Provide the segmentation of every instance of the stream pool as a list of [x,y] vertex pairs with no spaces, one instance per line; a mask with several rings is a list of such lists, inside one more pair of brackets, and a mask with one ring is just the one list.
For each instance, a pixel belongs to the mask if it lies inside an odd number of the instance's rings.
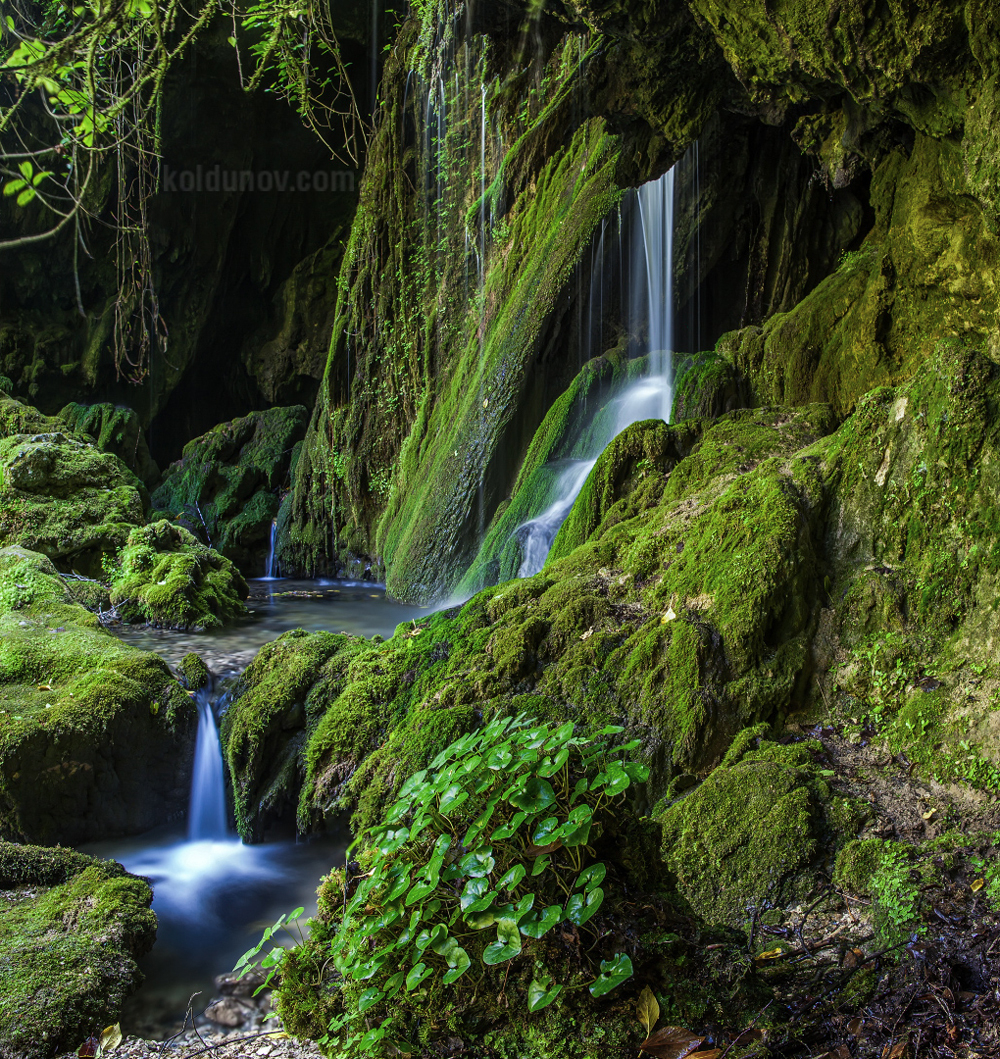
[[[158,922],[157,941],[151,953],[139,962],[147,980],[127,1005],[121,1020],[123,1031],[153,1039],[164,1038],[179,1028],[192,993],[194,1012],[201,1012],[216,994],[213,977],[231,970],[239,957],[259,940],[262,930],[284,913],[304,905],[306,917],[316,911],[315,890],[321,876],[342,861],[349,835],[321,836],[307,842],[279,841],[249,847],[224,828],[222,769],[196,767],[192,804],[201,807],[190,825],[160,829],[134,838],[88,844],[81,849],[92,855],[119,860],[129,871],[151,879]],[[269,580],[251,580],[250,617],[222,630],[198,633],[124,627],[115,634],[125,641],[155,651],[174,667],[191,650],[202,657],[219,683],[243,671],[261,645],[292,629],[343,631],[359,635],[389,637],[398,623],[425,615],[428,609],[405,606],[387,597],[382,586],[356,582]],[[200,724],[198,753],[220,753],[210,709],[207,723]]]

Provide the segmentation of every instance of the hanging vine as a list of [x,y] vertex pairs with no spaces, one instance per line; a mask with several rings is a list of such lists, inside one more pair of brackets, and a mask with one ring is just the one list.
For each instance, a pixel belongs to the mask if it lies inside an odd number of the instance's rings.
[[[360,117],[332,24],[329,0],[263,0],[242,11],[235,0],[109,0],[66,3],[59,0],[3,0],[0,4],[0,172],[3,194],[24,211],[23,226],[35,229],[0,242],[0,250],[23,247],[52,239],[68,227],[72,234],[77,311],[86,316],[79,284],[79,255],[89,256],[87,241],[92,224],[110,225],[114,229],[117,278],[112,344],[117,375],[138,384],[148,376],[152,350],[167,351],[168,330],[159,310],[149,232],[148,205],[158,188],[161,119],[165,77],[196,39],[217,17],[230,20],[242,85],[248,92],[263,89],[285,98],[334,156],[357,164]],[[333,128],[344,134],[339,151],[331,145]],[[111,165],[112,185],[101,179]]]

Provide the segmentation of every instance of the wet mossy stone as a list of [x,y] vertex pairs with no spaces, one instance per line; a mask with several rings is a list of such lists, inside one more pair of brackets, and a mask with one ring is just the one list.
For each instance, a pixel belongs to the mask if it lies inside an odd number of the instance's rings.
[[295,812],[306,771],[306,743],[328,705],[344,687],[347,659],[371,646],[366,641],[340,634],[295,630],[262,647],[238,681],[221,722],[221,739],[232,785],[237,829],[246,841],[259,841],[268,826]]
[[675,423],[688,420],[715,419],[728,412],[751,405],[749,387],[732,363],[716,351],[708,351],[684,359],[676,366],[671,421]]
[[130,531],[145,521],[147,496],[143,485],[114,454],[102,452],[89,436],[57,433],[17,434],[0,439],[0,545],[17,544],[45,554],[64,569],[92,575],[100,574],[102,556],[123,546]]
[[143,978],[135,960],[149,951],[155,938],[156,918],[150,909],[152,891],[147,881],[129,874],[115,861],[101,861],[67,849],[22,845],[0,841],[0,1058],[5,1059],[45,1059],[77,1048],[85,1039],[118,1019],[124,1000],[137,989]]
[[205,629],[219,627],[247,613],[245,601],[249,594],[247,584],[233,563],[195,538],[189,531],[166,520],[161,520],[131,531],[113,569],[110,590],[111,600],[123,620],[176,629]]
[[738,741],[726,759],[702,784],[658,815],[663,829],[663,860],[676,878],[678,888],[697,913],[713,924],[743,926],[764,903],[780,906],[798,896],[813,883],[805,873],[816,856],[824,822],[822,803],[827,786],[818,781],[808,745],[783,746],[765,742],[752,751]]
[[0,437],[24,434],[50,433],[66,429],[66,424],[58,417],[45,415],[32,406],[22,403],[0,389]]
[[148,488],[153,488],[160,476],[159,469],[150,455],[139,417],[134,410],[126,406],[105,403],[89,405],[72,402],[61,409],[58,415],[72,432],[86,434],[93,437],[101,451],[114,453],[133,471]]
[[182,684],[188,691],[197,691],[210,686],[212,679],[211,674],[207,666],[197,653],[189,652],[182,660],[179,668],[182,675]]
[[290,484],[289,474],[296,447],[305,436],[308,414],[304,406],[272,407],[219,425],[185,445],[181,460],[169,465],[152,499],[154,510],[192,531],[196,536],[236,564],[247,577],[267,574],[265,567],[270,542],[271,526],[279,511],[281,490]]
[[76,843],[149,830],[185,810],[196,719],[194,706],[157,655],[125,644],[104,630],[95,616],[75,602],[70,588],[48,558],[18,547],[0,548],[0,837],[21,841]]

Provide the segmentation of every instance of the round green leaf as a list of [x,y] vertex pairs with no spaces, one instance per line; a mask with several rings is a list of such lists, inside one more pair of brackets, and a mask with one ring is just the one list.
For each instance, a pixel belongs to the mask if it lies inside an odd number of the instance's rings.
[[547,780],[531,776],[524,785],[522,790],[510,797],[509,801],[518,808],[529,813],[537,813],[545,810],[556,802],[556,796],[551,785]]
[[527,817],[527,812],[519,812],[514,815],[508,823],[497,828],[491,835],[491,841],[500,841],[508,839],[512,837]]
[[531,873],[532,877],[539,875],[548,867],[551,862],[551,856],[548,854],[544,854],[536,858],[535,858]]
[[472,878],[468,880],[460,897],[460,907],[464,911],[481,898],[486,895],[490,888],[488,880],[483,877],[478,878]]
[[563,908],[559,905],[548,906],[543,912],[536,912],[526,915],[519,924],[519,931],[526,936],[537,939],[541,937],[564,918]]
[[358,998],[358,1010],[363,1013],[384,997],[384,991],[376,987],[370,987],[362,992]]
[[593,997],[601,997],[634,975],[631,960],[627,955],[619,953],[611,961],[602,961],[600,967],[601,973],[589,989]]
[[602,863],[598,862],[585,869],[578,877],[574,885],[574,889],[581,889],[590,890],[602,883],[606,875],[607,871],[606,866]]
[[439,810],[443,816],[447,816],[455,810],[469,798],[469,792],[463,789],[460,784],[452,784],[441,796]]
[[561,983],[553,986],[551,979],[542,982],[535,978],[528,987],[528,1010],[533,1013],[540,1010],[552,1003],[559,995],[565,986]]
[[459,945],[454,939],[450,939],[450,947],[441,953],[445,958],[450,969],[445,974],[442,979],[443,984],[450,985],[464,974],[471,965],[471,961],[466,950]]
[[483,847],[464,856],[459,863],[464,873],[471,878],[481,878],[489,875],[495,867],[492,847]]
[[411,991],[415,988],[432,973],[432,969],[422,962],[418,962],[410,971],[406,976],[405,985],[407,991]]
[[489,945],[484,952],[483,961],[488,965],[494,965],[505,962],[513,958],[519,954],[522,947],[518,927],[514,920],[509,918],[502,918],[497,925],[498,940]]
[[518,886],[527,873],[523,864],[517,863],[496,883],[497,890],[511,890]]
[[532,841],[535,846],[543,847],[548,845],[559,837],[560,823],[557,817],[550,816],[545,818],[539,823],[532,836]]
[[588,922],[598,910],[604,901],[604,891],[596,886],[585,894],[573,894],[566,903],[566,918],[576,925],[581,926]]

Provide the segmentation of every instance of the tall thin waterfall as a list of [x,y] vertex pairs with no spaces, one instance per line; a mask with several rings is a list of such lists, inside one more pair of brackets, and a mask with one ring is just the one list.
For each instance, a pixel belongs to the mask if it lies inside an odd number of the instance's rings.
[[225,790],[220,739],[208,691],[203,689],[197,693],[198,725],[188,823],[188,841],[218,840],[227,838],[227,827]]
[[[645,316],[650,364],[649,377],[658,381],[663,401],[659,418],[669,421],[672,403],[673,287],[673,248],[675,167],[658,179],[643,185],[636,193],[639,218],[633,252],[642,256],[637,268],[633,266],[633,294],[641,300],[644,293],[645,305],[632,318],[636,322]],[[645,283],[634,282],[644,267]]]
[[275,578],[277,531],[277,519],[272,521],[270,533],[269,553],[268,557],[266,578],[270,580]]
[[565,461],[553,488],[551,505],[541,514],[518,527],[522,556],[518,577],[532,576],[542,569],[554,539],[602,452],[615,436],[631,424],[652,417],[669,422],[673,393],[672,349],[673,337],[673,236],[674,168],[656,180],[643,185],[635,194],[633,212],[630,325],[634,333],[644,333],[648,360],[647,372],[597,411],[588,430],[584,456]]

